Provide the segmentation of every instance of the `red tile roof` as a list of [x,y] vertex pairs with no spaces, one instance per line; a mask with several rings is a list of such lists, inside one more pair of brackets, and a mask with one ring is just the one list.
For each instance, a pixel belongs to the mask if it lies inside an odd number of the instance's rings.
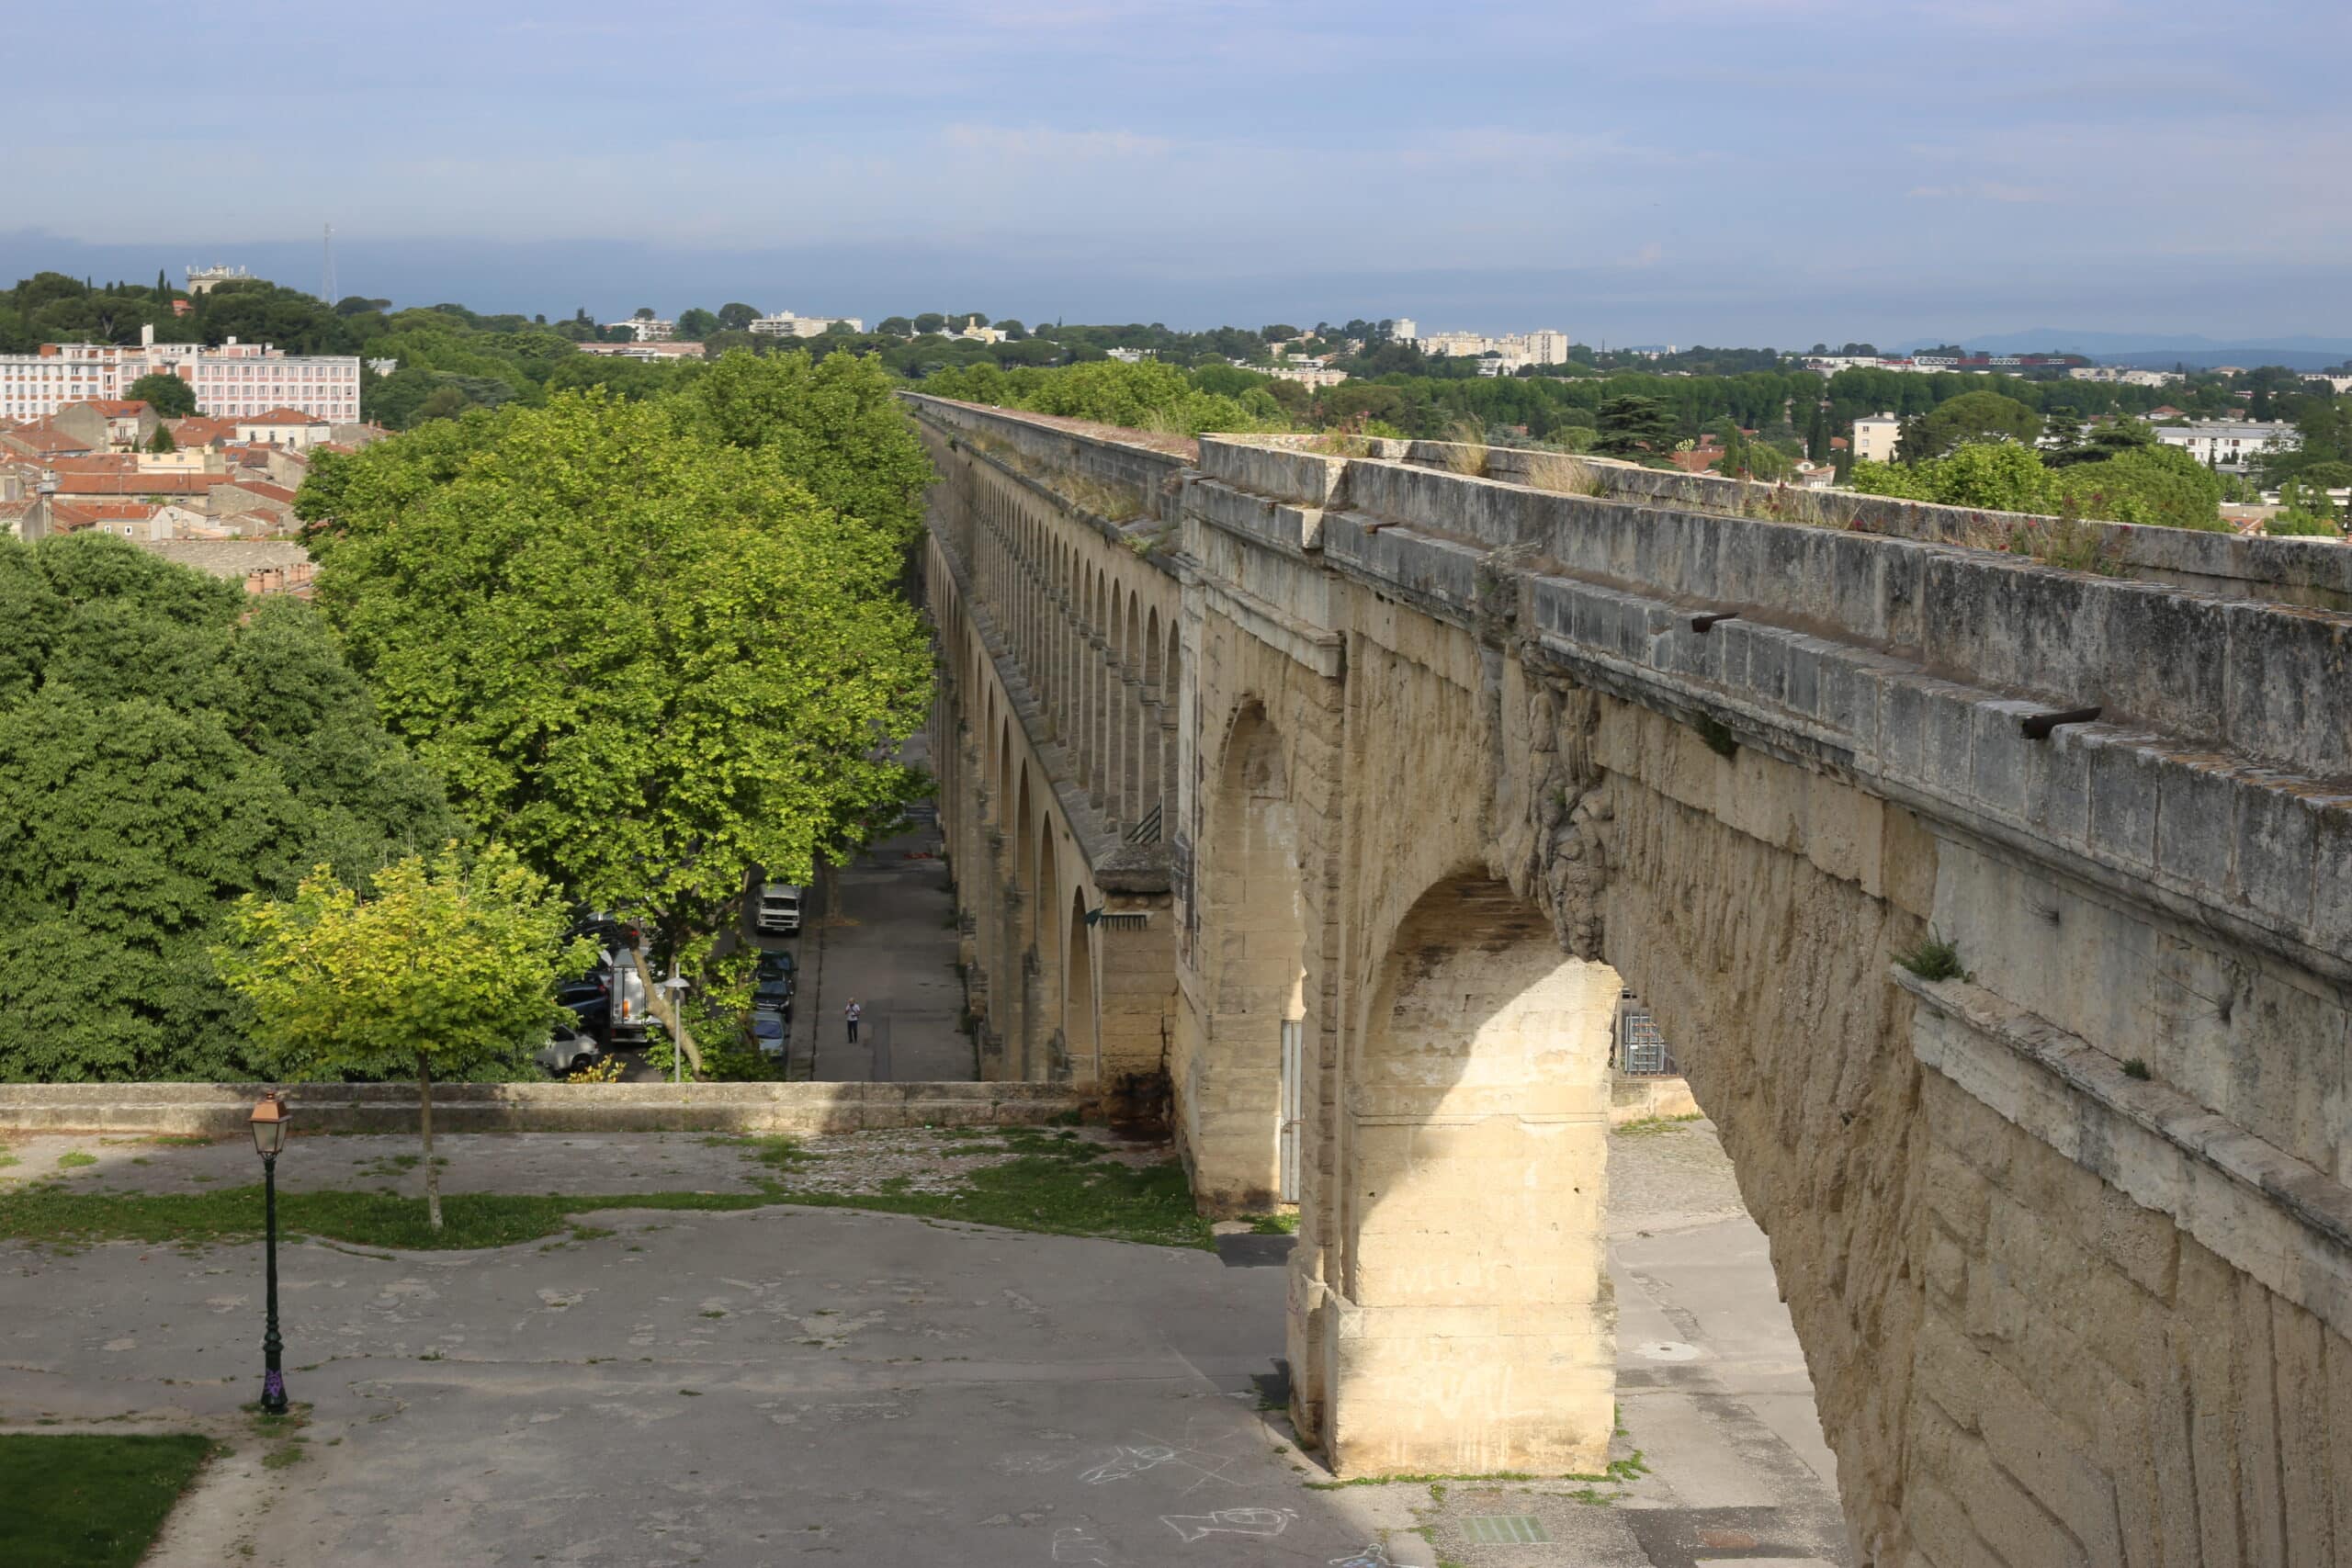
[[48,421],[37,421],[6,433],[5,438],[19,449],[40,455],[56,454],[87,454],[93,449],[89,441],[62,432]]
[[296,498],[296,491],[276,484],[259,480],[243,479],[236,482],[232,488],[252,493],[278,503],[290,505]]
[[173,472],[129,473],[59,471],[58,475],[59,493],[83,496],[102,495],[142,496],[147,495],[196,495],[209,493],[213,487],[232,482],[233,476],[223,474]]
[[106,522],[143,521],[153,517],[159,509],[152,504],[122,502],[52,502],[49,517],[64,532]]

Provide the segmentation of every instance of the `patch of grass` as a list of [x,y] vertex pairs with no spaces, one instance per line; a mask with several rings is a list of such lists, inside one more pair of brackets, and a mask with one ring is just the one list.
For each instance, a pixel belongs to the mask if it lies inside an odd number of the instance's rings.
[[2151,1070],[2143,1058],[2132,1057],[2122,1062],[2122,1070],[2127,1077],[2141,1081],[2147,1081],[2152,1077]]
[[1553,492],[1597,497],[1606,494],[1605,487],[1595,469],[1579,456],[1568,453],[1539,450],[1527,454],[1524,482],[1531,487]]
[[0,1152],[0,1168],[6,1168],[21,1163],[18,1156],[4,1152]]
[[1103,1159],[1104,1149],[1066,1130],[1056,1134],[1031,1128],[983,1129],[1019,1155],[1011,1161],[968,1173],[963,1191],[948,1193],[910,1192],[895,1182],[892,1190],[850,1194],[795,1191],[787,1185],[776,1195],[789,1201],[819,1206],[868,1209],[1052,1234],[1093,1236],[1157,1245],[1208,1248],[1214,1245],[1208,1222],[1197,1214],[1181,1167],[1173,1161],[1139,1168]]
[[93,1166],[98,1163],[96,1156],[78,1150],[66,1152],[59,1156],[57,1163],[61,1168],[76,1168]]
[[1922,979],[1931,983],[1963,977],[1964,972],[1955,944],[1941,939],[1931,931],[1909,947],[1894,953],[1894,961]]
[[1250,1220],[1250,1235],[1295,1235],[1299,1225],[1299,1215],[1295,1212],[1246,1216]]
[[208,1438],[194,1435],[14,1434],[0,1436],[0,1561],[15,1568],[130,1568],[143,1557],[174,1505],[215,1448]]
[[1636,1119],[1611,1129],[1611,1134],[1622,1137],[1644,1137],[1658,1135],[1677,1126],[1703,1120],[1703,1113],[1693,1112],[1668,1116],[1657,1116]]
[[[582,1196],[456,1193],[444,1196],[445,1228],[431,1230],[423,1201],[380,1192],[329,1190],[278,1194],[279,1223],[284,1233],[368,1246],[413,1250],[444,1250],[497,1247],[537,1241],[571,1227],[573,1214],[616,1208],[735,1211],[774,1202],[771,1195],[676,1192]],[[59,1245],[109,1239],[165,1243],[235,1242],[257,1238],[263,1220],[263,1190],[255,1185],[189,1194],[108,1194],[69,1191],[47,1184],[0,1195],[0,1235],[38,1244]]]
[[1526,1472],[1505,1471],[1480,1473],[1407,1474],[1377,1476],[1362,1476],[1342,1480],[1304,1483],[1305,1490],[1331,1491],[1359,1487],[1400,1484],[1426,1484],[1459,1482],[1530,1482],[1553,1479],[1584,1479],[1577,1476],[1547,1477]]
[[[781,1202],[905,1213],[1038,1232],[1206,1248],[1213,1244],[1207,1222],[1197,1215],[1180,1165],[1170,1162],[1140,1169],[1103,1159],[1103,1149],[1070,1130],[980,1129],[1018,1156],[969,1175],[966,1191],[943,1194],[896,1190],[850,1194],[796,1191],[789,1186],[792,1171],[812,1158],[789,1136],[742,1139],[738,1146],[764,1168],[758,1191],[739,1193],[673,1191],[589,1195],[449,1194],[443,1197],[444,1229],[431,1231],[423,1201],[383,1192],[335,1190],[279,1194],[279,1225],[288,1235],[404,1250],[454,1250],[517,1245],[582,1229],[574,1216],[616,1209],[739,1212]],[[0,1194],[0,1235],[52,1247],[110,1239],[190,1244],[253,1240],[263,1223],[262,1191],[257,1185],[188,1194],[114,1194],[78,1192],[43,1184]]]

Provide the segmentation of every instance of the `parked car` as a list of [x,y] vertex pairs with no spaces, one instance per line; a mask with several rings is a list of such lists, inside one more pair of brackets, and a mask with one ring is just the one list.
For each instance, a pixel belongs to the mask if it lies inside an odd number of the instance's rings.
[[610,1030],[610,991],[608,979],[587,978],[565,983],[558,988],[557,1002],[574,1014],[577,1031],[598,1042],[608,1041]]
[[789,1025],[788,1014],[782,1010],[765,1007],[755,1007],[746,1021],[744,1038],[747,1045],[770,1058],[782,1059],[786,1054]]
[[754,929],[763,934],[797,935],[801,931],[803,889],[795,884],[765,883],[762,885],[754,917]]
[[561,1077],[594,1066],[604,1054],[594,1039],[569,1026],[559,1024],[553,1028],[547,1043],[536,1053],[538,1064],[555,1077]]
[[789,971],[778,977],[759,979],[755,983],[753,993],[753,1006],[775,1008],[789,1016],[792,1003],[797,994],[797,979]]
[[782,950],[762,952],[757,964],[756,978],[763,982],[781,977],[791,979],[797,983],[797,961],[792,952]]

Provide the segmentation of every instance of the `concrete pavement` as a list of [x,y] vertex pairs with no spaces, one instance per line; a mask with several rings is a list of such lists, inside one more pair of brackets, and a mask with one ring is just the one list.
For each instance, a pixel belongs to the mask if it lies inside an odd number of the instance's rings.
[[[811,1052],[812,1077],[820,1081],[968,1081],[977,1077],[973,1043],[960,1030],[963,998],[947,870],[936,826],[926,825],[877,844],[842,866],[827,870],[821,911],[799,944],[804,974],[796,1026],[796,1046]],[[847,1042],[842,1012],[854,997],[865,1010],[858,1042]]]
[[[1739,1210],[1723,1155],[1702,1122],[1611,1139],[1611,1258],[1621,1317],[1622,1458],[1639,1450],[1648,1471],[1616,1481],[1315,1487],[1324,1473],[1260,1400],[1283,1349],[1283,1269],[1227,1266],[1214,1254],[1004,1232],[912,1218],[781,1206],[734,1213],[613,1211],[585,1216],[582,1235],[481,1253],[408,1254],[304,1241],[284,1249],[285,1313],[291,1391],[311,1408],[300,1445],[259,1441],[238,1411],[258,1382],[259,1249],[106,1245],[55,1255],[0,1242],[0,1424],[204,1428],[234,1445],[176,1517],[153,1563],[400,1564],[756,1565],[812,1559],[896,1564],[1253,1563],[1687,1565],[1728,1559],[1815,1564],[1848,1562],[1806,1385],[1759,1235]],[[680,1136],[526,1134],[446,1139],[450,1190],[729,1190],[744,1151]],[[86,1144],[101,1164],[66,1168],[58,1179],[97,1186],[200,1191],[200,1176],[250,1181],[250,1149]],[[411,1190],[415,1172],[390,1168],[410,1139],[313,1138],[296,1146],[315,1181],[336,1170]],[[872,1142],[907,1134],[830,1139],[826,1160],[904,1160]],[[27,1167],[59,1168],[48,1139],[17,1144]]]

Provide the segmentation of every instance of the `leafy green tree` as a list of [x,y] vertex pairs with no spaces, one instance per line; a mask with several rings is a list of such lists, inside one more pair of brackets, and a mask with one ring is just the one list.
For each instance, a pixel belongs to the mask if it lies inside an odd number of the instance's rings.
[[2030,446],[2040,436],[2042,422],[2036,411],[2015,400],[1988,390],[1969,392],[1942,402],[1932,411],[1906,423],[1898,445],[1898,459],[1914,462],[1943,457],[1966,442],[2016,441]]
[[2282,481],[2279,488],[2279,510],[2266,525],[2266,532],[2276,535],[2328,536],[2338,532],[2336,509],[2324,489],[2304,478],[2291,477]]
[[433,1078],[519,1067],[556,1018],[554,983],[594,961],[591,943],[564,941],[566,907],[546,881],[494,843],[469,862],[452,843],[429,861],[413,853],[375,873],[364,895],[323,863],[312,869],[288,900],[240,899],[214,956],[224,981],[252,1006],[254,1040],[283,1077],[336,1080],[348,1077],[382,1077],[413,1069],[419,1089],[420,1128],[429,1224],[442,1227],[438,1169],[433,1152],[431,1091]]
[[146,449],[153,454],[168,454],[176,450],[176,443],[168,427],[159,423],[153,435],[147,444]]
[[911,324],[914,333],[918,335],[936,333],[943,332],[946,325],[946,318],[939,312],[923,312],[914,317]]
[[412,425],[435,420],[454,418],[474,405],[462,390],[454,386],[443,385],[437,387],[422,399],[403,423]]
[[[322,566],[316,589],[388,721],[443,778],[459,811],[582,899],[603,907],[642,906],[679,961],[699,968],[751,863],[786,880],[808,881],[817,854],[853,845],[890,822],[921,784],[893,752],[926,713],[932,667],[916,613],[897,592],[915,488],[890,468],[872,422],[821,368],[732,357],[705,377],[729,370],[750,385],[744,399],[616,400],[597,393],[551,396],[546,408],[470,416],[414,447],[406,436],[316,464],[299,504]],[[815,407],[784,431],[753,432],[758,396],[795,376]]]
[[876,330],[878,336],[910,337],[915,334],[914,323],[908,318],[901,315],[882,319]]
[[1676,434],[1675,420],[1657,399],[1628,393],[1606,400],[1599,407],[1599,436],[1593,448],[1599,455],[1634,458],[1665,452],[1672,446]]
[[1023,323],[1016,319],[1007,318],[993,322],[994,330],[1003,333],[1007,340],[1016,342],[1023,341],[1030,335]]
[[719,330],[741,332],[748,330],[752,322],[759,318],[760,313],[756,308],[742,302],[729,302],[721,306],[716,315]]
[[895,386],[876,363],[838,352],[816,360],[805,350],[763,356],[730,353],[709,367],[681,395],[680,409],[708,434],[727,446],[767,451],[824,506],[865,525],[894,545],[909,545],[922,529],[922,494],[936,476],[898,402]]
[[2219,515],[2222,489],[2220,478],[2180,447],[2148,445],[2124,450],[2104,461],[2061,469],[2055,479],[2061,502],[2083,516],[2121,522],[2215,532],[2227,527]]
[[195,414],[198,404],[192,387],[177,376],[165,372],[155,372],[137,378],[131,382],[125,394],[128,399],[146,402],[161,418],[178,418]]
[[698,307],[683,311],[676,323],[676,336],[683,341],[700,341],[720,329],[720,319],[709,310]]
[[416,842],[440,842],[456,826],[435,780],[383,733],[369,700],[314,610],[288,597],[252,602],[240,584],[170,564],[118,537],[94,531],[24,544],[0,538],[0,614],[15,630],[0,649],[0,907],[9,910],[12,939],[0,953],[0,1079],[51,1081],[244,1078],[256,1072],[242,1005],[219,981],[208,954],[232,904],[243,893],[288,894],[303,868],[322,860],[360,875]]

